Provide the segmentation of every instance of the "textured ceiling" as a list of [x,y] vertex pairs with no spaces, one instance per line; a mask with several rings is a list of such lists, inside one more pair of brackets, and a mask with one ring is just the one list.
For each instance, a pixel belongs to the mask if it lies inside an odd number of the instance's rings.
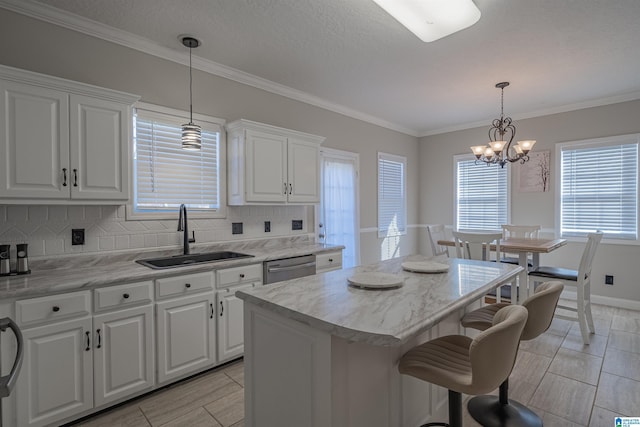
[[192,34],[203,42],[195,55],[279,84],[364,114],[416,135],[421,135],[490,122],[499,112],[499,90],[493,87],[499,81],[511,81],[511,86],[505,90],[505,113],[515,118],[640,97],[640,0],[474,0],[482,14],[479,22],[467,29],[432,43],[422,42],[370,0],[38,0],[44,3],[150,40],[164,47],[184,52],[178,41],[179,34]]

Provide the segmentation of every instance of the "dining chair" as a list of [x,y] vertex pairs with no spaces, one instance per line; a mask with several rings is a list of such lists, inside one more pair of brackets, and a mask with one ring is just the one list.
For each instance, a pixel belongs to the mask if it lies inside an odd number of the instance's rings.
[[439,422],[429,423],[422,426],[439,426],[462,427],[462,393],[473,395],[485,394],[493,390],[508,378],[515,364],[520,338],[528,317],[527,309],[519,305],[509,305],[496,313],[490,327],[473,338],[462,335],[449,335],[437,338],[412,348],[400,358],[398,366],[399,372],[448,389],[449,423]]
[[559,280],[566,286],[576,288],[576,302],[575,306],[563,302],[557,305],[559,309],[576,313],[576,315],[570,315],[556,314],[556,317],[569,320],[578,321],[584,345],[590,344],[590,334],[596,333],[595,332],[591,310],[591,300],[590,293],[592,264],[599,244],[604,234],[600,231],[588,234],[588,238],[577,270],[547,266],[539,266],[528,273],[530,282],[533,282],[534,290],[537,283],[549,280]]
[[431,246],[433,256],[446,255],[447,257],[449,256],[448,247],[438,244],[438,241],[446,239],[445,227],[442,223],[437,225],[431,225],[427,226],[427,231]]
[[[509,381],[508,378],[499,386],[499,395],[485,395],[473,397],[468,403],[468,411],[474,419],[481,424],[488,427],[499,426],[513,426],[542,427],[543,423],[539,416],[522,404],[514,400],[510,400],[508,395]],[[561,281],[550,281],[542,284],[536,289],[535,293],[524,301],[522,305],[528,312],[528,317],[523,331],[520,340],[525,341],[531,340],[539,336],[547,330],[551,324],[560,295],[564,287]],[[486,330],[492,326],[496,314],[503,308],[510,304],[498,303],[485,306],[465,314],[461,320],[462,326],[482,331]]]
[[[491,244],[495,245],[495,261],[500,263],[501,257],[500,241],[501,243],[502,233],[480,232],[472,232],[452,231],[455,246],[456,254],[458,258],[470,259],[488,261],[492,261],[491,252]],[[511,299],[511,285],[506,284],[500,287],[500,291],[491,291],[488,295],[493,298],[496,298],[496,302],[500,302],[502,298]]]
[[[515,238],[522,239],[537,239],[541,228],[540,225],[515,225],[507,224],[502,226],[503,239]],[[519,265],[519,260],[518,256],[503,256],[500,262]],[[528,262],[529,268],[533,268],[533,263],[529,260]]]

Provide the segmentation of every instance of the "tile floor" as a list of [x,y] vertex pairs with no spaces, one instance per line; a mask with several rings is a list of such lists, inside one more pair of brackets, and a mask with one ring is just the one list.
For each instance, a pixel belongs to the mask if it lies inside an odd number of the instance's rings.
[[[531,408],[542,418],[546,427],[564,426],[612,427],[614,416],[640,416],[640,312],[594,305],[593,312],[596,329],[589,346],[583,346],[577,323],[556,318],[547,332],[536,339],[521,344],[518,359],[510,380],[510,396]],[[243,426],[244,409],[243,394],[244,377],[242,361],[237,361],[184,382],[140,398],[107,412],[86,420],[76,425],[89,427],[108,426],[215,426]],[[465,409],[464,426],[479,426],[470,417]]]

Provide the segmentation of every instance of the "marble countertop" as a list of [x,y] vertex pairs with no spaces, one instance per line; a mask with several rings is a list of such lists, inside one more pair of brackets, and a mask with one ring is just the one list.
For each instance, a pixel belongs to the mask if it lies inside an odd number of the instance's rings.
[[282,239],[276,239],[228,243],[223,245],[192,246],[191,253],[199,253],[228,250],[253,255],[253,257],[207,263],[157,270],[138,264],[134,260],[167,256],[181,254],[180,250],[172,250],[145,252],[133,252],[103,255],[97,254],[55,258],[44,260],[35,260],[30,263],[31,274],[15,276],[0,277],[0,300],[40,296],[56,293],[67,292],[174,276],[220,269],[258,263],[270,260],[340,250],[344,246],[332,246],[313,243],[306,239]]
[[[420,255],[411,255],[369,265],[305,277],[249,290],[238,291],[236,295],[245,301],[317,329],[348,340],[386,346],[398,345],[431,328],[453,312],[466,306],[498,286],[515,278],[522,269],[516,265],[450,258],[441,258],[437,261],[450,264],[448,273],[432,274],[414,273],[403,270],[401,264],[405,261],[424,261],[430,259]],[[373,290],[357,288],[349,285],[347,279],[358,272],[381,272],[402,275],[404,279],[404,285],[398,288]]]

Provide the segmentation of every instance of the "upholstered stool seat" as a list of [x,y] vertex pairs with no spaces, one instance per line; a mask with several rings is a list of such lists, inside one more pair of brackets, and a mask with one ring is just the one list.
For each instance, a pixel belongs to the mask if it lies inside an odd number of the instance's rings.
[[476,395],[486,393],[494,389],[508,377],[514,365],[521,333],[524,328],[528,314],[523,306],[511,305],[496,312],[491,326],[473,339],[459,335],[451,335],[438,338],[417,346],[407,352],[399,361],[399,372],[449,389],[449,423],[429,423],[424,426],[439,425],[462,426],[461,393]]
[[[535,413],[517,401],[509,400],[508,395],[508,377],[499,387],[499,396],[486,395],[473,397],[468,404],[468,411],[474,419],[486,427],[517,426],[542,427],[542,421]],[[552,321],[559,298],[564,286],[560,281],[546,282],[538,286],[534,294],[522,303],[528,311],[528,318],[520,339],[525,340],[530,340],[537,337],[547,330]],[[496,315],[510,304],[498,303],[485,306],[466,314],[461,321],[464,327],[485,331],[492,326]]]

